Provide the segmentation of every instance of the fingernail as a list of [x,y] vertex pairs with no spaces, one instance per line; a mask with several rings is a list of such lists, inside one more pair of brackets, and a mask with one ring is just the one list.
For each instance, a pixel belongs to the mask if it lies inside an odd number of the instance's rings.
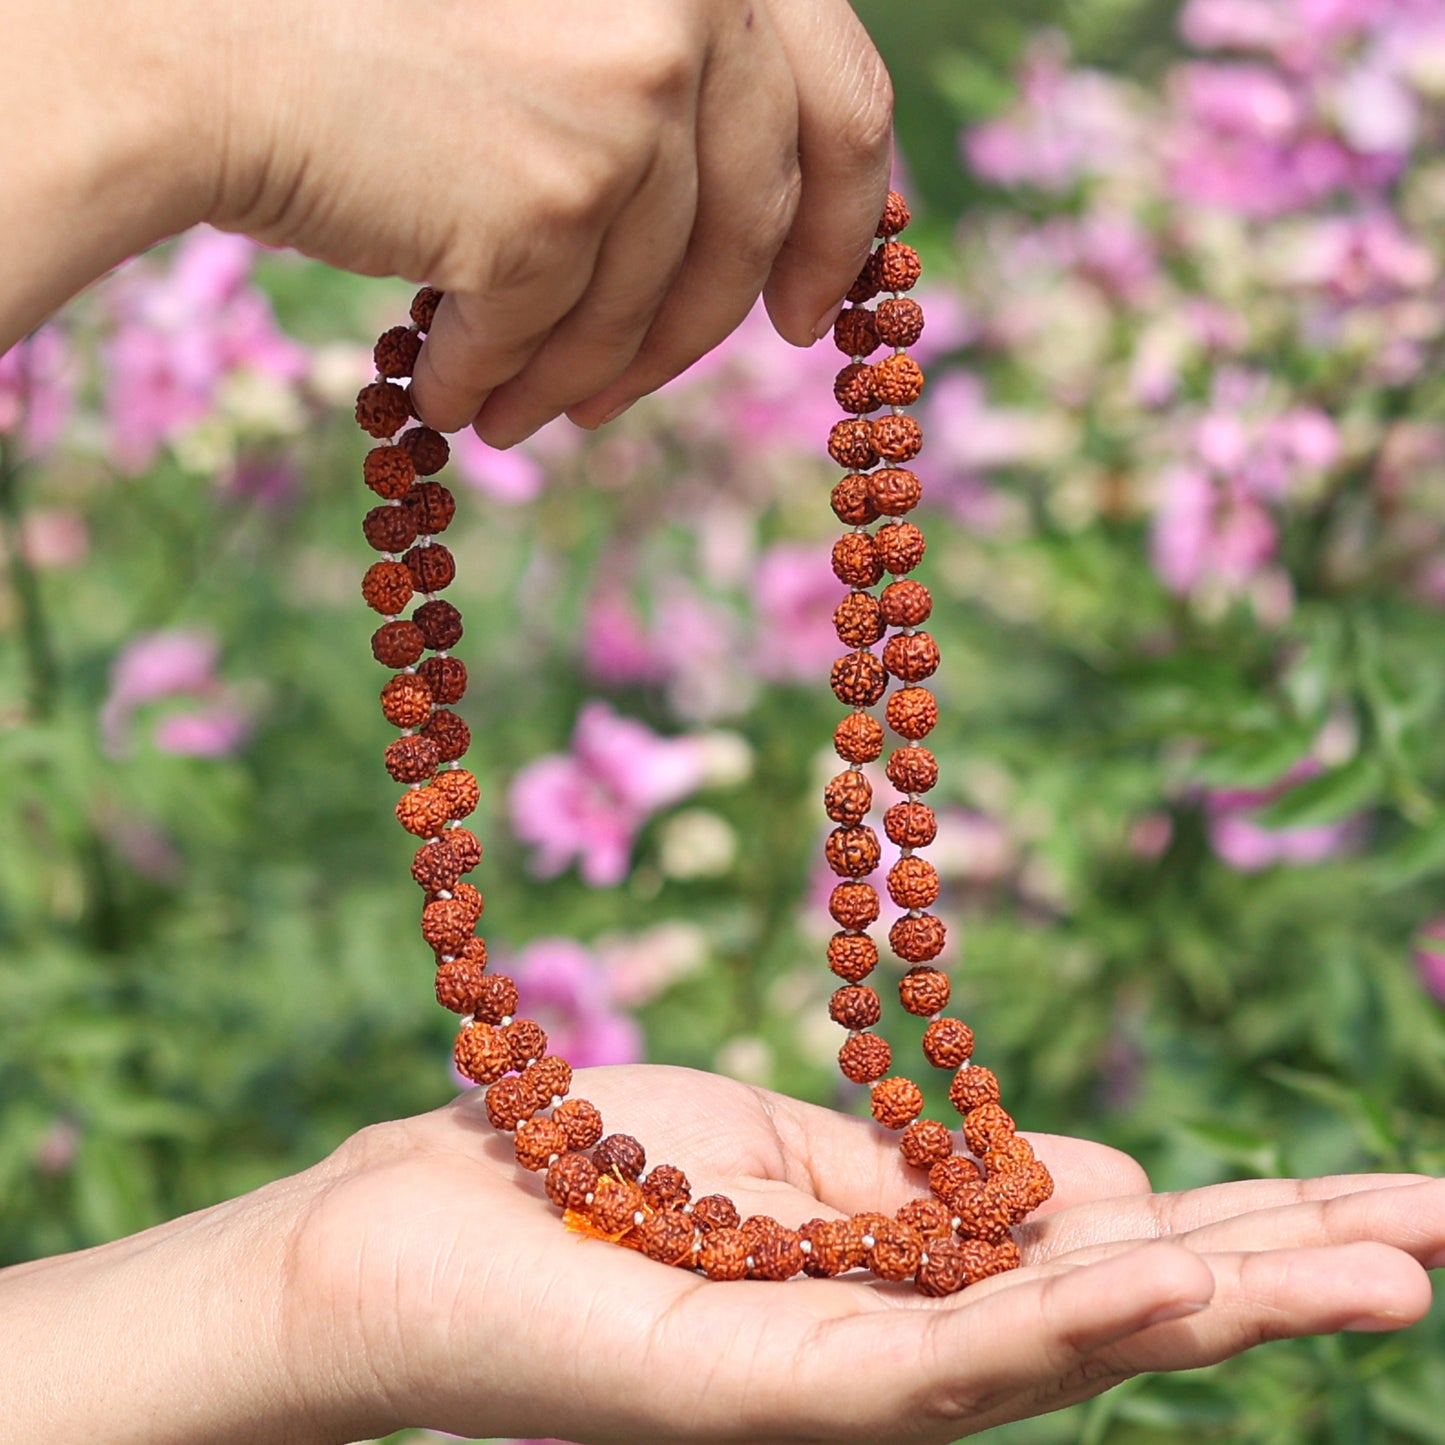
[[598,426],[606,425],[621,416],[635,405],[635,400],[623,403],[607,413],[598,421]]
[[1360,1317],[1342,1325],[1341,1329],[1346,1332],[1386,1332],[1402,1328],[1408,1322],[1398,1318],[1382,1315]]
[[1172,1321],[1199,1313],[1208,1307],[1208,1301],[1191,1301],[1185,1300],[1164,1306],[1154,1312],[1145,1319],[1141,1328],[1147,1327]]
[[815,325],[813,333],[815,340],[821,340],[830,333],[844,305],[844,301],[840,300]]

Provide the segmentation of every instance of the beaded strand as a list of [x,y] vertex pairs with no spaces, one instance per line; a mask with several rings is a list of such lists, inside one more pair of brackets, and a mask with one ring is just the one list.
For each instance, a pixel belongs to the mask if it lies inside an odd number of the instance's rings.
[[[570,1228],[719,1280],[830,1277],[861,1268],[892,1282],[911,1278],[924,1295],[945,1295],[1021,1262],[1009,1229],[1050,1196],[1053,1182],[1000,1104],[997,1078],[972,1060],[973,1031],[948,1015],[949,979],[931,964],[944,946],[944,925],[927,910],[939,894],[937,872],[918,852],[934,840],[936,816],[920,798],[937,780],[937,761],[921,743],[938,720],[936,700],[921,684],[938,669],[938,647],[921,625],[932,610],[928,589],[907,577],[925,555],[923,534],[903,517],[923,495],[920,481],[906,466],[922,449],[922,428],[906,409],[921,396],[925,376],[907,352],[922,332],[922,310],[906,295],[920,275],[917,253],[896,238],[910,220],[904,199],[891,192],[875,244],[834,327],[835,342],[850,359],[835,381],[835,396],[848,416],[831,430],[828,451],[849,472],[832,492],[833,511],[851,529],[833,546],[833,569],[850,590],[833,616],[838,637],[851,650],[832,667],[832,691],[853,709],[836,728],[835,747],[849,768],[827,784],[823,803],[835,826],[826,843],[827,862],[841,878],[828,905],[839,929],[828,946],[829,965],[842,982],[829,1011],[849,1032],[838,1059],[847,1078],[870,1086],[873,1117],[898,1134],[904,1161],[928,1174],[930,1195],[912,1199],[892,1216],[870,1212],[789,1227],[764,1214],[747,1217],[719,1193],[694,1199],[683,1171],[663,1162],[649,1169],[643,1144],[626,1134],[605,1135],[601,1112],[587,1100],[569,1097],[573,1073],[536,1022],[520,1015],[516,982],[489,970],[485,941],[475,932],[484,908],[481,892],[464,878],[481,862],[482,845],[463,822],[478,805],[478,781],[462,764],[471,734],[453,707],[467,691],[467,668],[450,651],[463,635],[462,615],[440,594],[456,577],[452,552],[435,538],[452,523],[456,500],[434,477],[450,459],[446,437],[416,421],[406,386],[442,295],[424,287],[411,303],[411,324],[385,331],[374,349],[376,376],[357,396],[356,421],[376,442],[362,468],[366,484],[382,501],[363,518],[363,536],[380,557],[365,573],[361,594],[383,620],[372,636],[372,655],[394,674],[381,690],[382,713],[399,731],[385,751],[385,767],[405,789],[396,805],[397,820],[420,841],[410,871],[424,894],[420,931],[436,955],[436,999],[461,1018],[453,1054],[458,1071],[481,1086],[492,1126],[514,1134],[518,1164],[544,1175],[546,1193]],[[890,947],[909,967],[897,984],[904,1009],[929,1019],[922,1046],[930,1064],[955,1071],[949,1097],[962,1116],[964,1154],[941,1121],[921,1119],[923,1092],[905,1076],[886,1077],[893,1055],[880,1033],[881,1000],[864,981],[880,961],[869,927],[880,917],[879,894],[865,879],[878,868],[882,848],[867,819],[873,791],[861,767],[882,757],[885,729],[868,710],[884,699],[890,676],[900,683],[884,703],[887,725],[901,740],[885,769],[906,800],[886,810],[884,830],[901,851],[885,886],[902,913],[889,930]],[[876,363],[867,360],[884,344],[893,354]]]

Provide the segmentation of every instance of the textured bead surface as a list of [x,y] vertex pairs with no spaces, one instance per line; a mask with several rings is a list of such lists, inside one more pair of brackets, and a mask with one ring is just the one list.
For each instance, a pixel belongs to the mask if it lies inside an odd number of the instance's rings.
[[656,1210],[677,1209],[690,1202],[691,1192],[690,1184],[684,1172],[675,1166],[663,1163],[654,1167],[642,1181],[643,1194],[649,1206]]
[[638,1226],[636,1236],[643,1254],[661,1263],[677,1266],[691,1263],[696,1231],[689,1216],[678,1211],[656,1212]]
[[949,1092],[950,1102],[963,1114],[989,1103],[998,1103],[1000,1099],[999,1083],[994,1073],[987,1068],[979,1065],[972,1065],[959,1069],[951,1082]]
[[919,1266],[924,1249],[924,1239],[910,1226],[894,1221],[890,1221],[879,1227],[874,1244],[869,1253],[869,1266],[878,1277],[886,1281],[899,1282],[911,1277]]
[[938,778],[938,767],[936,759],[929,749],[917,746],[906,746],[897,749],[892,753],[885,769],[888,779],[903,793],[921,793],[929,790],[936,785]]
[[904,292],[910,290],[917,282],[921,274],[921,263],[917,252],[908,244],[896,241],[886,241],[875,253],[876,273],[882,290],[893,292]]
[[362,580],[362,595],[368,606],[385,616],[393,617],[404,609],[411,599],[415,591],[410,571],[404,563],[396,561],[378,561],[368,569]]
[[908,406],[919,400],[925,385],[925,377],[922,369],[914,359],[906,355],[895,354],[884,358],[874,367],[870,368],[869,385],[877,404],[892,406]]
[[877,599],[865,591],[856,591],[847,595],[838,605],[833,614],[833,624],[839,640],[846,646],[856,649],[869,647],[883,636],[884,626]]
[[881,854],[881,847],[876,832],[866,825],[836,827],[829,835],[825,844],[825,858],[831,870],[839,876],[857,878],[870,874],[877,868]]
[[710,1231],[722,1229],[735,1229],[740,1225],[741,1219],[735,1204],[723,1194],[711,1194],[693,1201],[692,1212],[694,1220],[702,1231]]
[[875,427],[883,422],[899,420],[889,416],[874,424],[863,420],[846,420],[836,423],[831,430],[828,441],[828,452],[839,465],[851,471],[862,471],[872,466],[879,456],[876,446]]
[[926,551],[926,542],[920,529],[910,521],[896,521],[881,526],[874,535],[874,543],[884,566],[889,573],[900,575],[914,570],[922,561]]
[[406,508],[414,519],[419,535],[432,535],[445,531],[453,519],[456,508],[455,498],[448,488],[436,482],[423,482],[413,487],[405,499]]
[[922,484],[913,472],[899,468],[882,468],[868,474],[868,495],[876,511],[882,515],[899,516],[913,509],[922,498]]
[[450,805],[445,795],[430,784],[404,793],[395,806],[396,818],[407,831],[418,837],[431,838],[438,835],[450,817]]
[[[470,745],[470,729],[463,719],[455,713],[445,709],[435,710],[423,729],[423,735],[437,747],[439,762],[449,762],[457,760],[465,754]],[[428,677],[424,669],[421,676]]]
[[835,399],[842,410],[855,414],[863,414],[876,410],[880,403],[873,390],[872,381],[872,367],[864,363],[852,363],[841,370],[835,379],[834,388]]
[[[936,699],[929,690],[915,685],[895,690],[889,697],[885,713],[887,725],[899,736],[915,741],[927,736],[937,724],[938,710]],[[892,641],[912,641],[913,639],[896,639]]]
[[885,735],[881,722],[865,713],[855,712],[842,719],[834,730],[834,746],[840,757],[851,763],[864,763],[874,761],[881,755]]
[[[395,739],[385,750],[384,761],[388,772],[396,781],[409,784],[428,781],[434,774],[440,760],[435,744],[419,734]],[[450,887],[449,883],[434,885],[441,888]]]
[[924,585],[913,579],[902,579],[889,584],[879,596],[880,610],[888,626],[908,628],[918,627],[931,616],[932,600],[930,592]]
[[411,548],[405,555],[405,562],[412,575],[416,590],[423,593],[432,593],[443,590],[455,579],[455,561],[449,549],[439,542]]
[[974,1032],[965,1022],[955,1018],[941,1018],[930,1024],[924,1033],[922,1044],[925,1055],[933,1066],[948,1069],[957,1069],[971,1057],[975,1046]]
[[576,1150],[590,1149],[596,1145],[602,1136],[603,1124],[601,1114],[591,1102],[585,1099],[570,1098],[553,1110],[553,1119],[566,1133],[569,1148]]
[[912,1080],[902,1077],[894,1077],[881,1080],[874,1084],[871,1095],[871,1111],[875,1119],[887,1129],[901,1130],[914,1120],[922,1110],[924,1101],[921,1091]]
[[950,1157],[953,1151],[952,1135],[945,1125],[936,1120],[918,1119],[908,1125],[901,1135],[899,1141],[900,1151],[906,1163],[915,1168],[931,1168],[933,1164]]
[[883,658],[885,666],[894,676],[907,683],[918,683],[932,676],[940,665],[940,651],[934,638],[925,631],[892,636],[884,647]]
[[851,1268],[848,1225],[844,1220],[810,1220],[799,1228],[800,1241],[806,1241],[810,1246],[803,1268],[805,1273],[814,1278],[832,1278]]
[[532,1092],[518,1078],[506,1077],[495,1082],[486,1090],[485,1101],[489,1121],[494,1128],[506,1132],[515,1129],[523,1120],[531,1118],[537,1111],[538,1101]]
[[937,820],[933,809],[926,804],[915,802],[904,802],[893,805],[884,813],[884,827],[888,838],[899,847],[916,848],[926,847],[935,840],[937,829]]
[[753,1262],[750,1273],[754,1279],[782,1281],[802,1272],[806,1259],[801,1247],[801,1234],[795,1229],[779,1228],[753,1243],[751,1250]]
[[410,378],[421,347],[421,337],[407,326],[396,326],[382,333],[373,350],[373,361],[378,374],[384,379]]
[[384,624],[373,633],[371,643],[374,658],[389,668],[400,669],[412,666],[420,659],[425,647],[425,640],[420,630],[414,623],[404,620],[395,620]]
[[850,526],[863,526],[877,520],[880,515],[871,501],[868,477],[861,473],[850,473],[838,482],[833,489],[830,499],[832,510],[839,520]]
[[645,1214],[642,1190],[631,1181],[623,1181],[610,1174],[600,1174],[590,1209],[592,1222],[605,1233],[615,1236],[627,1234],[636,1227],[638,1213]]
[[996,1243],[1007,1237],[1007,1232],[1013,1221],[1012,1210],[999,1192],[985,1183],[966,1184],[945,1201],[959,1220],[957,1231],[960,1238]]
[[379,439],[393,437],[407,422],[411,415],[409,402],[404,389],[389,382],[372,382],[360,390],[356,401],[355,416],[359,426],[373,437]]
[[548,1039],[546,1032],[539,1023],[527,1018],[519,1018],[503,1030],[510,1054],[511,1067],[519,1071],[545,1055]]
[[881,1078],[891,1065],[891,1047],[880,1035],[864,1032],[846,1040],[839,1052],[839,1066],[844,1075],[854,1083],[869,1084]]
[[415,540],[417,533],[414,517],[406,506],[383,505],[370,509],[363,519],[363,533],[368,544],[377,551],[395,553],[405,551]]
[[404,448],[393,444],[372,449],[366,456],[363,466],[363,475],[366,485],[379,496],[391,500],[400,499],[406,496],[418,476],[411,454]]
[[744,1279],[747,1274],[748,1243],[739,1228],[719,1228],[703,1234],[698,1259],[702,1271],[712,1281],[732,1281]]
[[839,701],[854,707],[865,707],[873,705],[883,696],[888,684],[888,674],[880,659],[871,652],[860,649],[837,659],[832,668],[830,684]]
[[414,728],[423,724],[431,714],[432,702],[430,689],[421,675],[403,673],[391,678],[381,691],[380,698],[383,712],[389,722],[400,728]]
[[946,927],[939,918],[929,914],[922,914],[916,917],[906,916],[898,919],[890,928],[889,937],[890,946],[899,958],[910,963],[923,963],[931,961],[940,954],[946,941]]
[[438,774],[433,784],[448,800],[451,818],[458,819],[469,815],[476,807],[479,800],[479,787],[475,776],[466,769],[447,769]]
[[459,826],[448,828],[445,837],[446,841],[456,852],[461,863],[463,873],[469,872],[476,867],[482,855],[481,843],[470,830]]
[[410,318],[422,333],[429,331],[433,323],[437,307],[440,303],[444,293],[430,286],[424,286],[416,293],[410,305]]
[[[948,1005],[951,989],[947,974],[929,967],[914,967],[899,979],[898,990],[900,1001],[907,1011],[921,1017],[930,1017],[941,1012]],[[919,863],[923,860],[905,860]]]
[[985,1154],[992,1145],[1000,1142],[1015,1132],[1015,1123],[1011,1116],[995,1101],[972,1108],[963,1118],[963,1132],[970,1151],[979,1156]]
[[829,909],[831,916],[843,929],[865,929],[876,920],[879,914],[879,899],[876,890],[866,883],[847,882],[836,885],[830,896]]
[[918,1197],[910,1200],[897,1211],[895,1217],[899,1223],[910,1227],[926,1240],[945,1239],[950,1236],[952,1229],[952,1217],[949,1211],[939,1200],[929,1197]]
[[571,1065],[564,1059],[555,1055],[549,1055],[538,1059],[524,1068],[520,1076],[523,1084],[533,1092],[545,1107],[554,1099],[563,1099],[570,1092],[573,1071]]
[[[425,844],[414,853],[411,869],[413,879],[428,893],[451,889],[458,882],[465,870],[462,865],[462,855],[451,843],[450,838],[443,838],[435,842]],[[412,742],[418,742],[424,747],[431,746],[423,739],[398,739],[386,750],[390,756],[392,748],[407,748]],[[416,781],[413,779],[398,779],[402,781]]]
[[435,979],[435,992],[438,1003],[443,1007],[458,1014],[475,1013],[477,1000],[487,986],[488,975],[472,961],[460,957],[439,965]]
[[463,1028],[458,1033],[454,1049],[454,1058],[458,1071],[478,1084],[490,1084],[501,1078],[510,1067],[510,1053],[505,1039],[500,1030],[487,1024],[477,1023]]
[[847,825],[857,825],[869,813],[872,801],[872,788],[865,775],[855,770],[849,770],[837,775],[829,781],[824,790],[824,805],[829,818],[836,823]]
[[418,474],[424,477],[434,475],[445,467],[450,455],[450,445],[442,434],[428,427],[420,426],[402,433],[397,442],[411,454]]
[[852,587],[867,588],[877,583],[883,575],[883,562],[871,536],[866,533],[853,532],[839,538],[832,550],[832,569],[839,580]]
[[[477,989],[473,1010],[478,1021],[498,1026],[504,1019],[514,1016],[519,1005],[519,996],[515,981],[505,974],[489,974]],[[509,1066],[511,1062],[510,1049],[506,1059]],[[500,1040],[505,1047],[506,1042],[504,1038]]]
[[564,1130],[552,1120],[534,1117],[520,1122],[517,1128],[514,1149],[517,1160],[522,1167],[534,1172],[546,1169],[555,1158],[568,1151],[568,1142]]
[[835,991],[830,999],[829,1014],[834,1021],[847,1029],[859,1031],[870,1028],[879,1021],[881,1014],[881,1002],[877,993],[871,988],[860,986],[846,986]]
[[618,1133],[603,1138],[594,1150],[593,1157],[599,1169],[605,1172],[614,1172],[629,1180],[638,1181],[646,1167],[646,1152],[640,1142],[632,1136]]
[[440,899],[425,905],[422,912],[421,929],[424,940],[440,955],[456,955],[462,950],[475,925],[476,917],[464,903],[455,899]]
[[877,238],[892,238],[907,227],[911,219],[911,214],[905,198],[896,190],[890,190],[887,197],[884,210],[876,231]]
[[877,946],[873,939],[866,934],[841,932],[833,935],[829,942],[827,954],[830,969],[836,975],[850,982],[855,983],[868,976],[878,964],[879,958]]
[[934,1195],[946,1203],[960,1189],[979,1182],[981,1178],[980,1172],[974,1162],[957,1155],[953,1155],[934,1164],[929,1170],[929,1186]]
[[894,464],[902,464],[912,461],[922,449],[923,433],[921,425],[914,416],[902,414],[890,414],[867,422],[858,423],[870,427],[870,444],[874,455]]
[[927,1297],[942,1298],[962,1290],[971,1282],[964,1247],[946,1242],[929,1243],[926,1261],[921,1261],[915,1279],[917,1289]]
[[846,307],[836,319],[833,330],[833,339],[839,350],[851,357],[866,358],[878,349],[880,339],[874,313],[862,307]]
[[[436,702],[444,705],[456,703],[465,695],[468,681],[467,669],[461,660],[450,656],[432,656],[421,664],[419,671],[430,687]],[[419,639],[421,629],[417,629]]]
[[[454,646],[463,634],[463,625],[460,613],[454,605],[440,598],[424,603],[416,609],[412,619],[421,630],[430,649],[443,650]],[[409,585],[411,576],[408,569],[406,576]]]
[[874,329],[881,343],[894,348],[903,349],[915,345],[923,333],[925,324],[923,310],[916,300],[910,297],[887,298],[879,303],[874,314]]
[[600,1171],[585,1154],[570,1152],[563,1155],[549,1167],[546,1176],[546,1191],[549,1198],[560,1208],[578,1210],[586,1209],[587,1195],[596,1191]]

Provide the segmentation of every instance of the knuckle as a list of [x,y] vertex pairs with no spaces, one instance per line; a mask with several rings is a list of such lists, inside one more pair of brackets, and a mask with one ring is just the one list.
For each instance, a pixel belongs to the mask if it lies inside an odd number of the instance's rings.
[[855,80],[838,121],[837,134],[845,149],[872,160],[887,153],[891,146],[893,130],[894,94],[892,82],[886,67],[876,52],[870,51],[860,59]]
[[743,268],[750,273],[766,275],[791,231],[802,194],[802,174],[795,160],[791,160],[779,183],[766,194],[760,206],[737,237],[733,253]]

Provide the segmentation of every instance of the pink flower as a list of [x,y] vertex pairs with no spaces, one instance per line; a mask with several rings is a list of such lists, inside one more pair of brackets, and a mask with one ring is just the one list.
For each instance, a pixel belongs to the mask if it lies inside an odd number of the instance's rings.
[[0,435],[17,437],[27,455],[39,456],[55,445],[69,417],[77,378],[78,365],[63,335],[55,327],[44,326],[0,356]]
[[1413,957],[1418,977],[1427,992],[1439,1002],[1445,1003],[1445,915],[1432,920],[1421,928],[1413,952]]
[[517,981],[527,1015],[537,1021],[547,1032],[550,1050],[565,1058],[576,1067],[634,1063],[645,1057],[639,1023],[617,1006],[605,967],[595,952],[568,938],[550,937],[533,941],[506,963],[506,969]]
[[541,877],[555,876],[577,860],[583,880],[593,887],[614,886],[626,877],[635,836],[654,813],[681,800],[702,785],[705,760],[703,751],[694,738],[664,738],[637,721],[617,715],[605,702],[590,702],[583,708],[574,731],[571,752],[540,757],[516,774],[509,799],[513,829],[519,839],[535,849],[531,867]]
[[1321,764],[1309,756],[1291,768],[1278,782],[1266,788],[1217,790],[1206,795],[1206,810],[1209,841],[1216,854],[1236,871],[1253,872],[1278,864],[1301,865],[1316,863],[1350,850],[1361,840],[1362,820],[1350,818],[1327,824],[1272,829],[1259,823],[1253,814],[1287,794],[1293,786],[1321,772]]
[[250,720],[238,709],[224,704],[204,710],[172,714],[159,721],[153,734],[153,742],[161,751],[179,755],[213,758],[228,756],[239,748],[250,732]]
[[530,502],[541,493],[545,483],[545,472],[540,462],[521,446],[501,451],[490,447],[468,427],[451,439],[453,454],[460,475],[494,501],[512,505]]
[[846,590],[833,573],[824,545],[785,543],[770,547],[759,561],[755,583],[759,635],[754,650],[759,672],[770,680],[813,684],[823,677],[841,649],[830,618]]

